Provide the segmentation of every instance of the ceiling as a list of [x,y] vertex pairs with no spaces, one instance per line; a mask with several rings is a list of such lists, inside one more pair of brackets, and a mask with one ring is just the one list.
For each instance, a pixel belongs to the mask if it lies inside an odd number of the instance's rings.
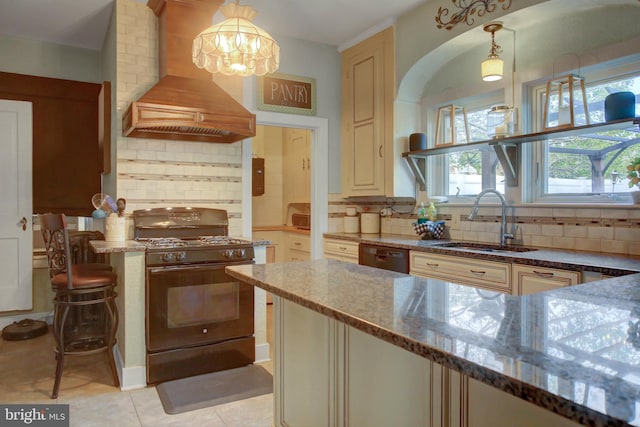
[[[372,28],[379,27],[381,23],[390,23],[392,19],[413,8],[426,0],[244,0],[239,4],[252,6],[258,14],[253,22],[274,36],[278,35],[336,46],[347,44]],[[0,0],[0,33],[13,36],[96,50],[101,49],[114,5],[115,0]],[[219,22],[224,18],[218,13],[213,18],[213,22]],[[147,0],[133,0],[145,4]]]

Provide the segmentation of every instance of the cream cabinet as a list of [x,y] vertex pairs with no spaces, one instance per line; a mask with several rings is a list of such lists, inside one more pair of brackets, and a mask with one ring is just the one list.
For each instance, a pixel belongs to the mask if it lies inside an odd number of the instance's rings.
[[285,238],[287,254],[286,259],[288,261],[301,261],[310,259],[310,236],[302,234],[288,232],[290,233],[285,233]]
[[580,283],[581,272],[531,266],[526,265],[514,264],[512,271],[513,276],[512,281],[515,295],[526,295],[554,289],[561,287],[575,285]]
[[296,427],[331,426],[358,426],[377,427],[400,426],[449,427],[480,427],[543,426],[576,427],[577,423],[448,368],[304,307],[279,297],[274,297],[275,362],[274,367],[274,425]]
[[357,264],[359,261],[359,246],[358,242],[354,242],[336,239],[324,239],[323,246],[324,258],[349,262]]
[[435,278],[455,283],[470,285],[506,293],[511,293],[511,265],[508,263],[475,259],[461,256],[445,255],[415,251],[410,251],[410,274],[418,276]]
[[393,190],[394,165],[393,138],[393,106],[395,97],[394,28],[389,28],[346,50],[342,54],[341,80],[342,84],[341,120],[342,128],[342,197],[392,194]]
[[290,203],[310,203],[311,164],[310,143],[310,131],[306,129],[302,129],[286,128],[284,132],[285,146],[284,144],[285,158],[284,162],[285,166],[284,171],[285,206]]
[[274,366],[274,417],[276,426],[323,427],[333,425],[332,406],[330,390],[332,386],[334,364],[331,353],[327,350],[331,345],[334,321],[318,313],[293,303],[274,296],[274,334],[275,340],[274,351],[276,356]]
[[274,297],[275,364],[274,383],[275,425],[296,427],[331,426],[358,426],[377,427],[400,426],[429,426],[432,412],[431,391],[431,372],[435,363],[306,308],[278,297]]

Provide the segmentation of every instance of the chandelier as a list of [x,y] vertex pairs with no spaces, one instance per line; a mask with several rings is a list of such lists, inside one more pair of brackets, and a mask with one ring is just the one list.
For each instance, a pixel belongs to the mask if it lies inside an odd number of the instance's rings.
[[192,55],[194,64],[199,68],[203,68],[212,73],[220,72],[225,75],[235,75],[246,76],[255,75],[259,76],[274,72],[279,68],[279,47],[275,40],[265,31],[255,25],[251,22],[257,14],[251,6],[240,6],[238,0],[236,2],[221,7],[220,10],[226,19],[222,22],[209,27],[196,36],[193,42]]

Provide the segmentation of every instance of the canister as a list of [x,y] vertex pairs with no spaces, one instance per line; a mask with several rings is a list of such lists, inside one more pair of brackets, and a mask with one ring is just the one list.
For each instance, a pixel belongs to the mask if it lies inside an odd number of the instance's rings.
[[126,217],[120,217],[116,214],[112,212],[105,220],[105,241],[112,242],[124,242],[126,239],[127,230],[126,221]]
[[347,233],[359,233],[360,231],[360,218],[357,216],[344,216],[343,219],[343,224],[344,232]]
[[379,213],[361,213],[361,220],[360,225],[361,233],[366,234],[379,234],[380,230],[380,218]]
[[636,98],[634,93],[626,91],[624,92],[618,92],[610,94],[606,97],[604,102],[605,118],[607,122],[612,121],[626,119],[635,117],[635,108]]

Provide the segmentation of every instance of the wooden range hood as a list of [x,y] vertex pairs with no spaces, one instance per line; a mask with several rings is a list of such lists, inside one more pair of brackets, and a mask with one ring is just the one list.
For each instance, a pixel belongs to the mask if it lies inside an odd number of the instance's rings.
[[211,74],[195,66],[192,61],[192,41],[199,32],[210,26],[212,17],[224,0],[149,0],[147,4],[159,19],[159,43],[160,81],[137,101],[133,102],[124,114],[122,121],[123,136],[160,139],[226,143],[235,142],[255,135],[255,115],[250,112],[211,79]]

